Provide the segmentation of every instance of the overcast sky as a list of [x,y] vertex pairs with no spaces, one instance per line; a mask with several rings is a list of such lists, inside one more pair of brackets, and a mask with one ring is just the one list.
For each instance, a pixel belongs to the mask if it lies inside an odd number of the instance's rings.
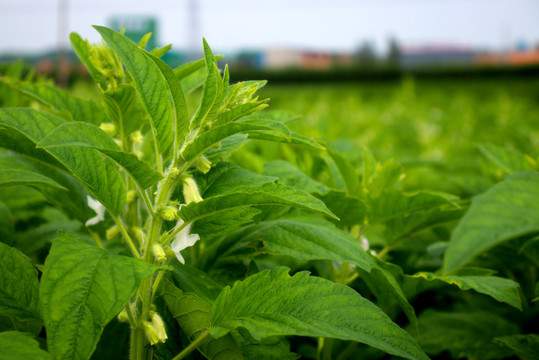
[[[158,40],[161,44],[172,43],[176,49],[183,50],[196,38],[206,37],[213,49],[225,52],[248,48],[259,49],[274,47],[296,47],[307,49],[350,51],[355,49],[365,40],[371,41],[379,51],[384,51],[388,38],[393,36],[402,44],[410,46],[426,44],[450,44],[496,50],[508,47],[522,41],[531,45],[539,45],[539,0],[254,0],[64,0],[68,3],[67,20],[67,31],[75,31],[92,41],[98,41],[100,36],[89,26],[93,24],[107,25],[111,17],[118,15],[153,15],[159,19]],[[54,48],[59,43],[58,16],[58,5],[60,0],[0,0],[0,52],[21,50],[37,52]],[[195,3],[198,9],[196,18],[197,30],[191,30],[190,3]],[[67,38],[62,35],[62,41],[67,42]]]

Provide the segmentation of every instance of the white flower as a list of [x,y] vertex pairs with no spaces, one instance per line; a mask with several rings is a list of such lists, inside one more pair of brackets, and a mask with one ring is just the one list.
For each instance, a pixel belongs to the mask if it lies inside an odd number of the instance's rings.
[[87,199],[88,205],[91,209],[95,211],[96,215],[96,216],[86,221],[85,226],[89,226],[97,224],[99,222],[104,220],[105,208],[99,201],[87,195]]
[[[170,248],[175,254],[178,260],[183,264],[185,264],[185,261],[183,257],[180,252],[188,247],[193,246],[200,238],[198,234],[190,234],[190,229],[192,224],[189,224],[180,231],[175,237],[171,244]],[[181,219],[176,223],[175,229],[177,229],[185,223]]]

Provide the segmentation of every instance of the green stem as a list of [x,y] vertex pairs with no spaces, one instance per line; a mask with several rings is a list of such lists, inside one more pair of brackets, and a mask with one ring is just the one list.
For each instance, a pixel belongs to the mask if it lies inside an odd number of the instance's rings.
[[149,358],[147,353],[148,351],[146,344],[147,344],[146,336],[142,327],[138,326],[136,327],[132,327],[131,331],[130,354],[130,360],[148,360]]
[[138,251],[127,231],[122,221],[118,217],[111,213],[111,216],[119,228],[121,233],[131,249],[131,250],[133,254],[136,258],[141,259],[141,256]]
[[187,347],[183,350],[176,356],[171,360],[180,360],[184,358],[197,348],[206,338],[210,335],[209,330],[207,330],[202,334],[194,341]]

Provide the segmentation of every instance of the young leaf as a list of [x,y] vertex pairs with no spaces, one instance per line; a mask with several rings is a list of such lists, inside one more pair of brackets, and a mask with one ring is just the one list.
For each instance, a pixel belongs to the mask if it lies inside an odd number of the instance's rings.
[[139,185],[141,189],[145,189],[157,183],[162,179],[162,175],[151,168],[144,162],[137,159],[137,157],[130,153],[123,152],[113,139],[97,126],[90,124],[74,122],[69,122],[56,127],[53,131],[39,142],[37,146],[48,150],[65,147],[86,147],[95,149],[107,156],[126,170],[127,174]]
[[113,89],[109,89],[103,93],[103,98],[105,106],[105,110],[113,123],[120,138],[122,139],[131,133],[139,129],[146,123],[147,119],[144,108],[140,104],[135,88],[130,84],[121,84]]
[[16,169],[0,169],[0,186],[20,185],[24,185],[33,186],[38,188],[41,186],[51,186],[60,189],[67,190],[62,186],[51,179],[37,172],[33,171],[24,170]]
[[[46,149],[48,153],[52,155],[63,165],[108,209],[116,215],[121,212],[125,203],[126,190],[124,182],[115,165],[110,159],[104,158],[96,149],[86,148],[63,147]],[[0,124],[17,131],[33,142],[38,143],[42,140],[57,127],[66,122],[51,114],[30,109],[20,108],[22,109],[0,109]]]
[[240,282],[236,282],[232,288],[226,287],[213,305],[210,320],[211,324],[210,331],[211,335],[218,338],[239,327],[247,329],[256,340],[269,336],[290,335],[328,337],[365,343],[388,353],[410,359],[429,359],[410,335],[394,323],[377,307],[350,288],[321,278],[309,276],[307,272],[301,272],[289,277],[287,268],[280,267],[272,270],[265,270]]
[[5,77],[0,80],[17,90],[29,96],[43,104],[48,106],[61,116],[69,120],[84,122],[88,122],[97,125],[108,121],[106,113],[94,101],[82,99],[72,96],[66,91],[45,83],[34,84],[20,81]]
[[420,336],[418,341],[428,355],[437,355],[445,351],[449,351],[454,359],[464,358],[482,360],[502,359],[512,355],[511,351],[496,344],[492,341],[495,337],[514,334],[518,332],[518,327],[514,324],[497,315],[485,312],[441,312],[429,309],[423,312],[419,317]]
[[413,275],[413,277],[422,278],[430,281],[439,280],[457,286],[463,290],[469,290],[471,289],[483,294],[490,296],[498,301],[506,303],[522,311],[522,306],[518,291],[519,284],[511,280],[493,276],[456,276],[450,275],[438,276],[432,273],[423,272]]
[[96,82],[104,88],[106,88],[107,85],[105,77],[95,67],[92,63],[90,59],[90,47],[89,43],[82,38],[78,33],[72,32],[70,35],[70,41],[73,48],[79,59],[88,71],[89,73]]
[[[209,318],[210,318],[211,305],[193,293],[186,293],[177,288],[169,282],[165,280],[162,288],[161,295],[164,299],[171,313],[188,337],[193,341],[209,328],[210,324]],[[210,338],[202,343],[198,348],[203,353],[205,357],[211,360],[226,359],[243,359],[240,349],[230,334],[218,339],[214,339]]]
[[451,239],[444,258],[444,269],[446,273],[464,265],[483,252],[503,242],[519,236],[539,231],[539,173],[524,172],[510,175],[503,181],[495,185],[484,193],[475,197],[469,210],[459,223],[451,235]]
[[32,334],[15,331],[6,331],[0,333],[0,359],[5,360],[19,360],[23,359],[42,360],[53,360],[53,357],[48,353],[40,348],[39,343],[34,338]]
[[94,350],[103,328],[113,317],[117,315],[135,293],[143,279],[157,271],[159,267],[130,257],[111,255],[104,251],[70,235],[62,235],[53,241],[53,245],[45,262],[45,270],[41,279],[40,292],[42,314],[47,332],[47,342],[49,350],[55,359],[68,360],[88,359]]
[[248,122],[236,122],[214,127],[198,136],[192,142],[188,143],[182,152],[182,157],[187,161],[191,161],[201,155],[207,150],[221,141],[236,134],[243,133],[251,134],[263,131],[266,131],[276,136],[285,138],[289,135],[288,130],[285,126],[277,122],[271,121],[259,122],[254,123]]
[[168,65],[158,58],[150,54],[147,54],[150,58],[158,67],[168,86],[173,108],[173,127],[175,130],[175,139],[174,143],[177,148],[181,146],[184,142],[189,129],[188,111],[186,101],[180,83]]
[[40,321],[39,308],[39,300],[38,291],[39,285],[36,271],[28,259],[18,250],[0,242],[0,315],[8,316],[21,321]]
[[206,74],[201,101],[198,109],[191,121],[190,130],[193,130],[199,127],[204,121],[211,110],[220,94],[219,93],[219,88],[221,84],[221,80],[214,56],[210,48],[205,39],[203,39],[203,45],[206,70]]
[[201,202],[194,202],[186,206],[182,206],[179,212],[182,219],[186,222],[191,222],[219,213],[235,209],[240,207],[270,205],[278,205],[295,207],[301,209],[312,211],[326,215],[332,218],[336,218],[321,201],[306,193],[284,185],[272,183],[268,183],[260,186],[246,187],[237,192],[233,192],[208,198]]
[[173,111],[172,105],[169,99],[169,94],[166,81],[158,67],[146,52],[126,37],[113,30],[99,26],[94,26],[106,42],[116,53],[124,64],[129,73],[133,79],[135,87],[142,101],[144,107],[150,117],[154,136],[158,152],[162,155],[167,154],[173,144],[175,130],[172,117]]

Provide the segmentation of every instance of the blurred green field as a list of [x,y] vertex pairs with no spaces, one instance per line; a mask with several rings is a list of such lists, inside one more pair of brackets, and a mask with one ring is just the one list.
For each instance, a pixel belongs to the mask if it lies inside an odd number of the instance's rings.
[[[313,138],[325,138],[331,141],[352,160],[360,161],[362,147],[368,147],[381,160],[394,158],[405,166],[410,179],[406,182],[410,187],[420,183],[443,190],[464,193],[478,191],[482,184],[473,184],[473,176],[483,164],[477,146],[481,144],[491,144],[519,151],[537,158],[539,146],[539,79],[527,80],[523,79],[459,80],[416,80],[409,78],[400,82],[315,84],[269,84],[261,92],[261,96],[270,98],[270,109],[289,111],[302,116],[288,125],[296,131]],[[270,149],[259,149],[265,156],[272,157]],[[460,182],[466,176],[466,185]]]

